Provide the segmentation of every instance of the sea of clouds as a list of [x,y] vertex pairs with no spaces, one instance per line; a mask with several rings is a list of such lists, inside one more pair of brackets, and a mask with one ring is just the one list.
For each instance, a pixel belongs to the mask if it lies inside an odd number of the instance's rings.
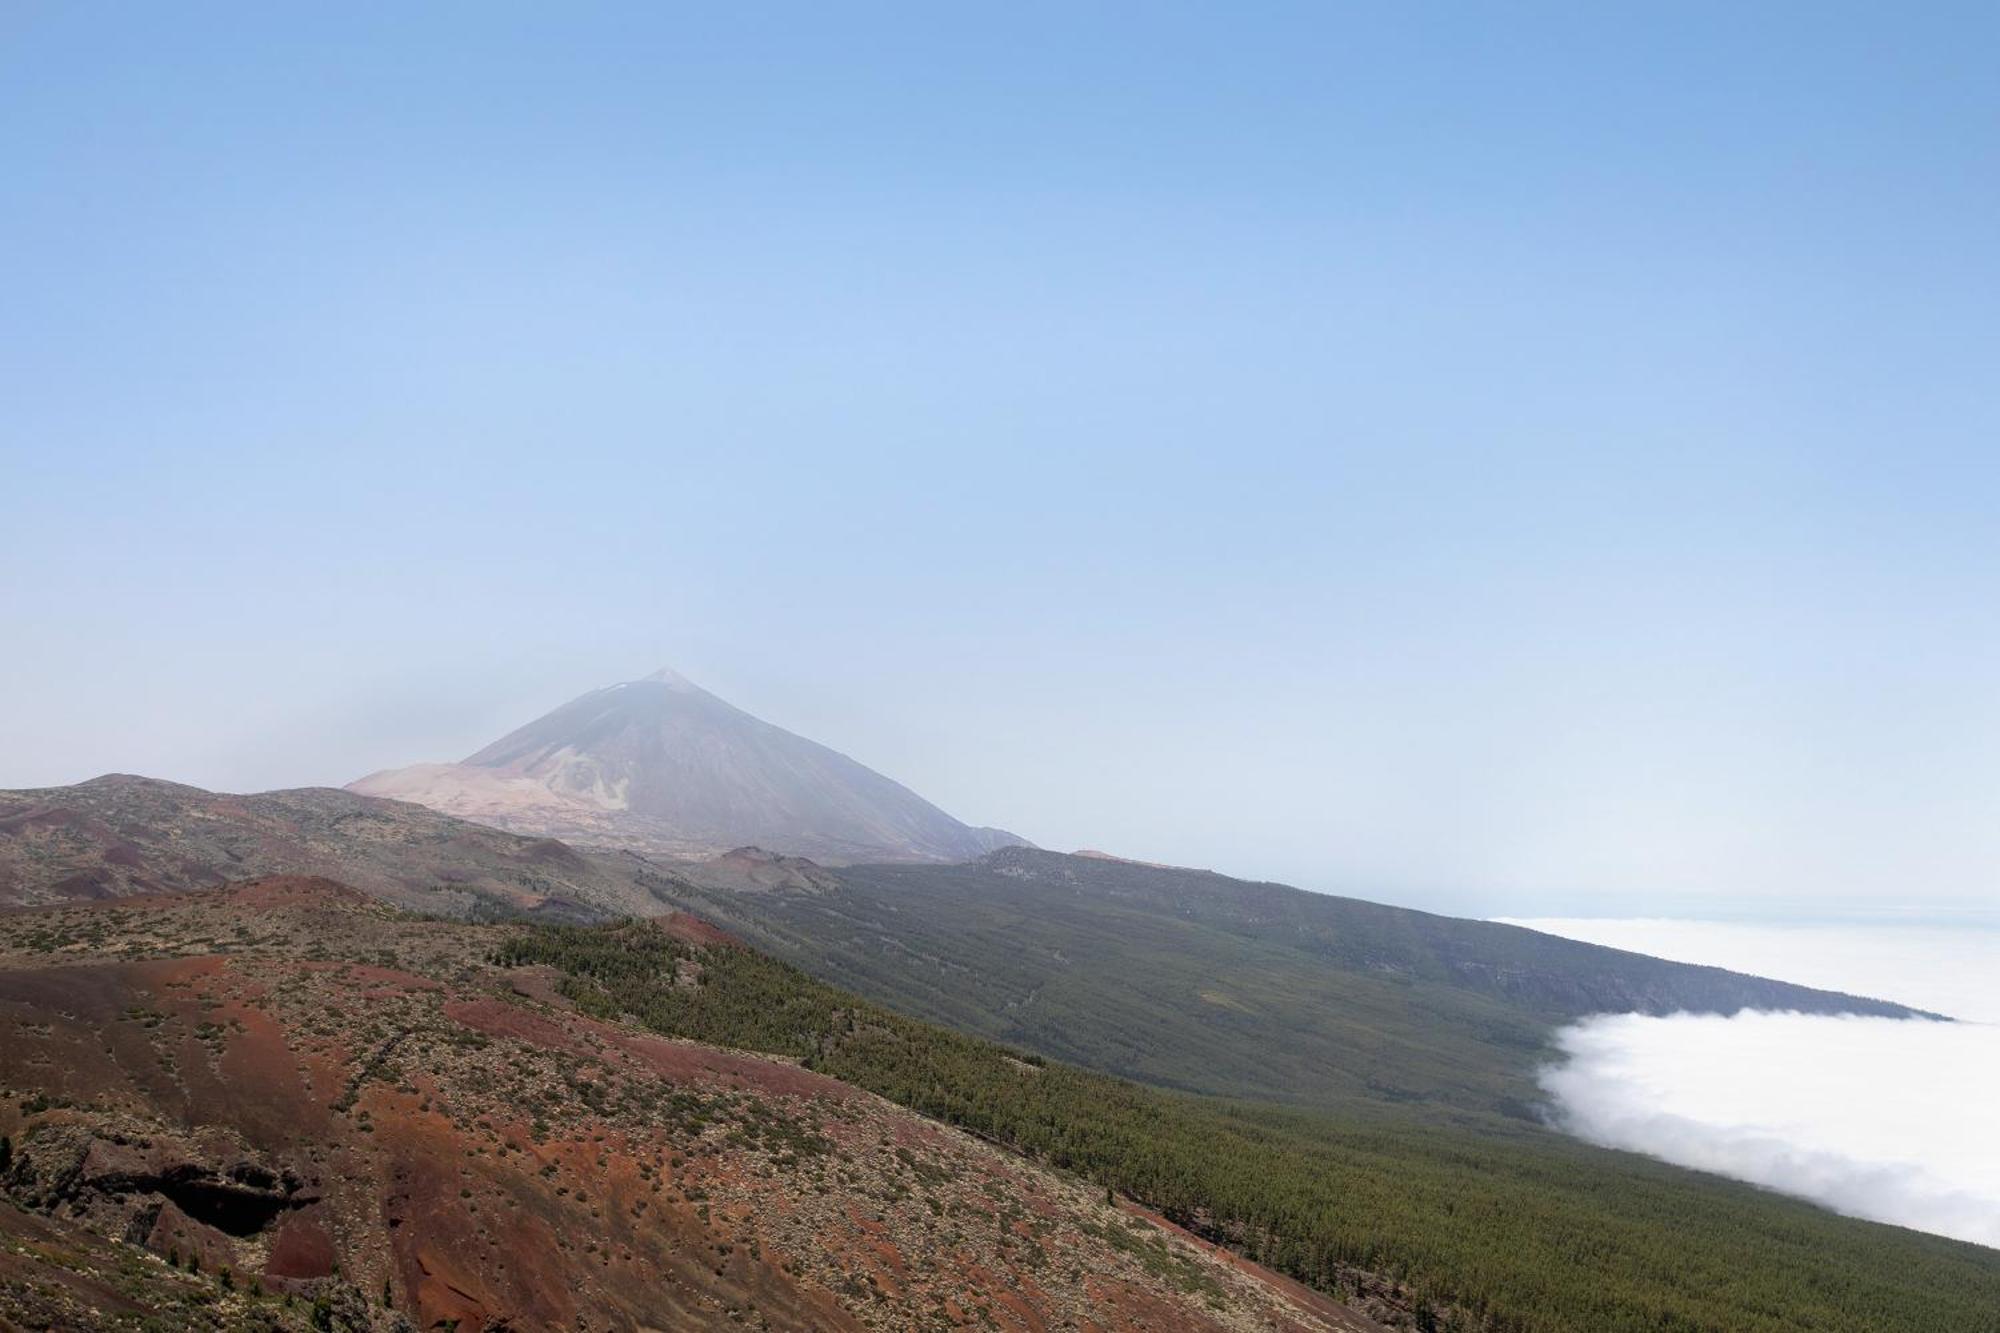
[[1513,924],[1636,951],[1901,1002],[1966,1020],[1954,1023],[1745,1011],[1733,1016],[1598,1015],[1566,1028],[1557,1039],[1566,1058],[1541,1075],[1561,1126],[1580,1137],[1805,1197],[1841,1212],[2000,1248],[2000,930],[1894,926],[1782,926],[1654,920],[1520,919]]

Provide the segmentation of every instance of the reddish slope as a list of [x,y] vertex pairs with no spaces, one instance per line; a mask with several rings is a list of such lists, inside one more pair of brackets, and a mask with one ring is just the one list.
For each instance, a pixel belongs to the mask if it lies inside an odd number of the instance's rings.
[[[666,1040],[578,1015],[533,971],[503,972],[484,963],[500,929],[410,920],[326,881],[286,879],[218,891],[22,913],[0,919],[0,1128],[15,1145],[0,1188],[31,1213],[24,1223],[129,1255],[144,1250],[231,1274],[239,1306],[247,1285],[329,1303],[351,1327],[497,1329],[752,1326],[804,1329],[981,1325],[1009,1328],[1364,1330],[1366,1321],[1167,1230],[1105,1207],[1102,1196],[845,1085],[781,1061]],[[142,1295],[64,1288],[105,1326],[190,1280],[152,1263]],[[1105,1227],[1140,1227],[1143,1245],[1108,1243]],[[0,1287],[0,1328],[25,1314]]]

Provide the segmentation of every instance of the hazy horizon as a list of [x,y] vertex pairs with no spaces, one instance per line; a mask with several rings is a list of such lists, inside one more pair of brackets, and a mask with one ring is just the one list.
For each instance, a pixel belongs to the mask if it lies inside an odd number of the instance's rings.
[[671,664],[733,704],[875,767],[960,818],[1031,838],[1466,914],[1956,919],[2000,906],[2000,450],[1992,367],[2000,307],[1992,10],[1691,6],[1636,12],[1014,7],[1001,11],[863,8],[152,12],[80,5],[15,8],[0,25],[0,146],[10,166],[1,347],[1,787],[50,786],[124,770],[230,791],[346,782],[387,766],[457,758],[581,692]]
[[[1319,892],[1360,897],[1468,916],[1490,915],[1498,920],[1686,961],[1718,961],[1709,951],[1682,953],[1672,948],[1676,927],[1783,922],[1827,926],[1877,921],[1915,928],[1966,924],[2000,929],[2000,906],[1974,901],[1963,904],[1789,902],[1773,894],[1747,899],[1667,892],[1650,896],[1644,903],[1656,915],[1634,919],[1619,912],[1634,905],[1629,895],[1525,891],[1497,896],[1462,886],[1344,880],[1306,866],[1292,871],[1272,867],[1258,846],[1245,845],[1226,859],[1209,862],[1177,859],[1157,846],[1124,846],[1086,837],[1066,843],[1041,841],[1020,828],[1008,828],[1053,851],[1086,849],[1219,871],[1239,878],[1276,880]],[[532,714],[492,709],[496,720],[485,732],[466,729],[457,743],[443,742],[434,752],[398,754],[381,769],[411,763],[456,761],[544,711],[579,695],[651,673],[635,673],[543,702],[522,703]],[[203,781],[171,772],[143,771],[139,775],[224,791],[249,792],[295,786],[343,786],[377,769],[342,775],[250,785]],[[16,782],[15,787],[56,786],[134,769],[113,766],[51,782]],[[1752,955],[1740,951],[1727,965],[1740,971],[1778,976],[1778,972],[1756,966]],[[1783,979],[1838,988],[1837,972],[1816,978],[1786,974]],[[438,701],[438,712],[454,716],[465,700],[463,695]],[[965,811],[947,810],[968,823],[1008,827]]]

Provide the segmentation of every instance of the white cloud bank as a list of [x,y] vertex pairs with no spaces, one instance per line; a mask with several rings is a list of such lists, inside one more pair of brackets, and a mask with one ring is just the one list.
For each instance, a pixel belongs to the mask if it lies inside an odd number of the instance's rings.
[[[2000,1023],[1945,1023],[1745,1011],[1732,1017],[1603,1015],[1573,1025],[1558,1036],[1567,1060],[1541,1075],[1563,1127],[1583,1138],[1799,1195],[1844,1213],[2000,1247]],[[1647,921],[1523,922],[1554,933],[1858,993],[1878,995],[1970,1018],[2000,1019],[2000,933],[1906,928],[1776,927]]]
[[2000,1122],[2000,1028],[1984,1025],[1746,1012],[1735,1016],[1595,1017],[1566,1029],[1559,1038],[1569,1062],[1543,1072],[1542,1085],[1554,1098],[1561,1126],[1583,1138],[1795,1194],[1848,1214],[2000,1247]]

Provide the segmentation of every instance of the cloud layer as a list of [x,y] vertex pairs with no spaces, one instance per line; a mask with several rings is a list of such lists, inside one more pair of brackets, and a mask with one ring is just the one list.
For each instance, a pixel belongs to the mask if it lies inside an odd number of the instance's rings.
[[1583,1138],[1808,1198],[1840,1212],[2000,1248],[2000,1040],[2000,940],[1994,932],[1888,928],[1747,926],[1678,921],[1523,922],[1554,933],[1853,992],[1878,995],[1987,1022],[1942,1023],[1747,1011],[1733,1016],[1598,1015],[1570,1027],[1557,1038],[1566,1059],[1541,1075],[1561,1126]]
[[2000,1103],[2000,1027],[1747,1011],[1732,1017],[1680,1015],[1666,1018],[1598,1016],[1566,1029],[1558,1039],[1569,1061],[1542,1074],[1564,1128],[1586,1139],[1803,1196],[1844,1213],[2000,1247],[2000,1160],[1992,1109]]

